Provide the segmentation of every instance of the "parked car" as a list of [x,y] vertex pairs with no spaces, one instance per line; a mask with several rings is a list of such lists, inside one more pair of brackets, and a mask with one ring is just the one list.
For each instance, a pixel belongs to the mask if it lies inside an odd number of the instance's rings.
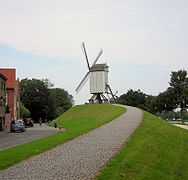
[[19,131],[24,132],[26,130],[25,127],[25,126],[22,120],[13,120],[11,123],[10,128],[10,132]]
[[33,122],[32,118],[24,118],[24,122],[25,126],[28,126],[33,127],[34,125],[34,120]]

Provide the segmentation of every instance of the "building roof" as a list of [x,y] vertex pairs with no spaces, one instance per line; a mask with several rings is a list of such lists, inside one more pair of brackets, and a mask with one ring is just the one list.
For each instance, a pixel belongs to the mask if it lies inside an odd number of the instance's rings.
[[108,73],[108,69],[109,65],[108,67],[106,63],[104,64],[97,64],[93,65],[90,69],[91,72],[98,71],[107,71]]
[[6,77],[7,79],[6,84],[6,88],[15,88],[16,78],[16,69],[8,69],[0,68],[0,73]]

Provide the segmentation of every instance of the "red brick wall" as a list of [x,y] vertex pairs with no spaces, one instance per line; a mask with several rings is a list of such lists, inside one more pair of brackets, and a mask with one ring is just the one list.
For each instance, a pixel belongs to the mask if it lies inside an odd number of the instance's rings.
[[16,74],[16,69],[0,69],[0,73],[4,75],[7,79],[6,84],[6,88],[15,88]]
[[14,92],[15,94],[14,90],[10,89],[8,89],[7,92],[7,100],[8,102],[7,103],[9,107],[9,111],[11,115],[11,120],[15,119],[14,118],[14,107],[15,109],[14,105],[15,107],[14,98]]
[[7,79],[6,83],[7,95],[7,105],[8,103],[11,119],[12,120],[20,117],[20,111],[19,107],[20,95],[19,84],[19,80],[20,79],[16,80],[16,69],[0,69],[0,73],[4,75]]
[[10,113],[6,113],[5,120],[5,131],[10,131],[11,118],[11,114]]
[[20,109],[18,101],[19,103],[20,101],[20,86],[19,79],[17,79],[16,82],[16,114],[17,118],[20,118]]

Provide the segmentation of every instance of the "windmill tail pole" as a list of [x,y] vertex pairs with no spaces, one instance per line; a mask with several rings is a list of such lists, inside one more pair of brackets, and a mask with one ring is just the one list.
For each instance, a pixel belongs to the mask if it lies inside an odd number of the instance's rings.
[[117,96],[114,95],[109,85],[107,85],[107,87],[109,90],[109,94],[111,94],[112,98],[116,104],[117,102]]

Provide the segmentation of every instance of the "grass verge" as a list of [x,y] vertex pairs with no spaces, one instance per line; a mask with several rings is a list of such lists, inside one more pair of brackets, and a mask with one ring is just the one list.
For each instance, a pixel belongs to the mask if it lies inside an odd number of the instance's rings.
[[109,180],[126,179],[134,180],[141,179],[159,179],[163,180],[170,179],[188,179],[188,158],[187,154],[188,150],[188,131],[174,126],[146,112],[144,112],[143,120],[140,125],[136,130],[122,149],[107,165],[98,175],[95,179],[111,179]]
[[120,107],[107,104],[97,104],[93,105],[82,105],[76,106],[72,108],[68,111],[56,119],[58,126],[66,128],[66,132],[59,132],[53,135],[43,138],[11,148],[0,151],[0,169],[3,169],[15,164],[30,157],[50,149],[56,146],[83,134],[110,121],[114,119],[120,115],[125,112],[125,108]]

